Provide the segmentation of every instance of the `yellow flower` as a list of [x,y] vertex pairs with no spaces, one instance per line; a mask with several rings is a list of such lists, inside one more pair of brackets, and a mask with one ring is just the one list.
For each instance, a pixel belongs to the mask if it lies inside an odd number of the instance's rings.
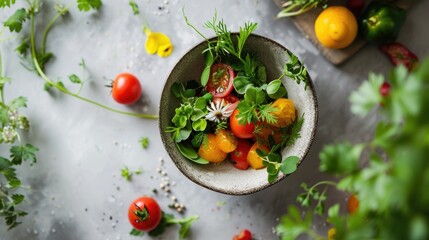
[[335,240],[336,238],[336,229],[334,228],[330,228],[328,231],[328,240]]
[[147,37],[145,45],[145,48],[148,54],[153,54],[157,53],[160,57],[165,57],[169,56],[172,52],[173,50],[173,46],[168,36],[163,33],[159,32],[152,32],[149,28],[145,27],[144,31]]

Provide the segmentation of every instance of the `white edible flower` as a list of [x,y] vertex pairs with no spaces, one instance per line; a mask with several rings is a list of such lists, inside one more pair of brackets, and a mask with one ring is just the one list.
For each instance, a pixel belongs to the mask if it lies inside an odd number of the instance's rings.
[[210,102],[210,106],[206,107],[209,111],[205,118],[210,121],[219,122],[222,120],[224,120],[230,117],[233,111],[233,109],[230,109],[230,104],[228,103],[224,103],[226,102],[222,99],[221,101],[217,101],[215,104],[212,100],[212,102]]
[[5,126],[1,132],[1,139],[6,143],[13,143],[15,140],[17,136],[17,132],[16,131],[12,126],[8,125],[9,126]]

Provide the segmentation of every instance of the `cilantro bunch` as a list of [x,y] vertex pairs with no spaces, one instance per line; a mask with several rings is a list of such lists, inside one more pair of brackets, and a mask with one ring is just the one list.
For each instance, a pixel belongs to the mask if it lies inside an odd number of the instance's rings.
[[[413,71],[409,73],[404,66],[400,66],[391,71],[386,81],[382,75],[370,74],[368,81],[364,82],[349,98],[352,105],[351,109],[353,113],[363,117],[377,107],[381,116],[377,124],[371,140],[355,144],[346,142],[325,146],[320,154],[320,170],[337,177],[337,182],[323,181],[310,187],[303,185],[305,192],[299,195],[297,199],[302,206],[312,209],[319,214],[324,213],[324,203],[327,198],[326,187],[333,186],[339,190],[354,194],[359,200],[359,206],[356,212],[348,214],[341,213],[341,204],[335,204],[329,207],[327,220],[334,230],[336,239],[429,239],[429,160],[429,118],[427,112],[429,108],[429,59],[423,62]],[[319,239],[327,238],[312,229],[312,222],[313,216],[310,209],[303,217],[295,206],[291,206],[277,227],[277,231],[282,239],[294,239],[303,234]],[[390,87],[389,91],[381,90],[387,83]]]

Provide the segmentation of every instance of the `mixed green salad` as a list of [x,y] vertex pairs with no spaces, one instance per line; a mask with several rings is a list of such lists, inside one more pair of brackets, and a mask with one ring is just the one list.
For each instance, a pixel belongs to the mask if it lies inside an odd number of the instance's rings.
[[231,33],[222,19],[218,21],[216,13],[212,20],[205,23],[205,27],[213,30],[217,37],[209,39],[202,34],[185,17],[186,23],[207,41],[207,48],[203,50],[205,67],[201,75],[200,82],[190,80],[184,84],[175,82],[172,87],[172,92],[182,104],[175,109],[175,114],[172,120],[172,125],[167,128],[167,132],[171,132],[177,147],[184,157],[198,164],[220,163],[228,159],[236,169],[245,170],[249,168],[257,169],[266,168],[268,172],[268,181],[272,182],[277,178],[279,171],[288,174],[294,171],[299,161],[298,157],[292,155],[283,160],[280,151],[283,147],[294,144],[299,137],[305,114],[297,115],[293,100],[289,99],[287,91],[282,82],[283,77],[288,77],[299,83],[303,82],[306,89],[309,80],[307,72],[296,56],[286,50],[290,62],[285,63],[283,73],[276,79],[272,80],[267,78],[266,66],[256,57],[247,52],[244,46],[249,36],[256,28],[258,24],[249,22],[240,28],[239,33]]

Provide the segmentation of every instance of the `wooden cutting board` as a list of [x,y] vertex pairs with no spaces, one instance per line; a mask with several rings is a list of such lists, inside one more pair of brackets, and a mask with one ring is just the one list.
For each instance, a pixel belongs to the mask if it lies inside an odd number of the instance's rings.
[[[297,27],[306,37],[310,39],[313,43],[319,50],[325,58],[334,64],[338,65],[344,62],[356,53],[360,49],[367,43],[359,34],[352,44],[346,48],[342,49],[331,49],[323,47],[319,42],[316,37],[314,29],[314,23],[317,17],[323,9],[319,6],[317,9],[313,9],[307,12],[297,16],[291,17],[294,23]],[[397,0],[396,4],[402,8],[407,9],[410,7],[413,0]],[[331,0],[327,2],[330,6],[339,5],[345,5],[346,0]],[[287,0],[273,0],[280,8]]]

